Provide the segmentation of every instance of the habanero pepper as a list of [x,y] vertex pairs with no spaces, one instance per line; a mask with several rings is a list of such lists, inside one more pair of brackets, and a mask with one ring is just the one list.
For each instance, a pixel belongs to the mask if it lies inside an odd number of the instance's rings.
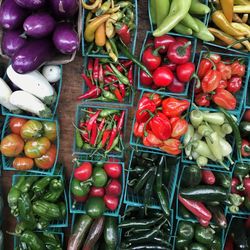
[[144,133],[144,129],[145,123],[139,123],[136,121],[134,125],[133,132],[136,137],[143,137]]
[[150,114],[146,111],[148,110],[152,112],[153,113],[156,109],[156,105],[154,101],[149,98],[145,96],[143,96],[140,100],[138,104],[138,110],[136,112],[136,121],[140,123],[141,122],[145,122],[150,118]]
[[187,132],[188,128],[188,122],[184,119],[180,119],[176,120],[176,121],[172,123],[172,129],[171,138],[179,139],[179,138]]
[[208,93],[214,91],[219,85],[220,80],[221,82],[222,76],[221,72],[220,72],[215,69],[210,69],[205,75],[202,80],[201,83],[202,89],[204,93]]
[[205,107],[209,107],[211,102],[210,103],[211,98],[209,94],[207,93],[198,93],[200,94],[195,95],[195,102],[198,106]]
[[200,79],[201,79],[205,76],[208,71],[212,69],[212,65],[213,66],[211,61],[206,58],[202,58],[200,62],[198,72],[197,74]]
[[232,76],[231,79],[228,80],[227,90],[232,93],[236,93],[237,92],[241,89],[242,85],[242,78],[238,76]]
[[216,88],[219,88],[226,89],[228,85],[228,82],[225,80],[221,80],[219,83],[218,87]]
[[[160,147],[163,145],[163,141],[158,138],[152,131],[148,130],[145,132],[147,132],[146,136],[144,133],[143,142],[143,143],[145,146]],[[150,145],[145,145],[148,144]]]
[[235,75],[241,77],[243,77],[245,75],[246,71],[246,66],[242,61],[242,63],[238,60],[234,61],[231,65],[231,72],[233,76]]
[[161,105],[162,101],[162,99],[160,95],[156,93],[151,93],[147,92],[149,93],[144,93],[143,96],[144,98],[144,96],[149,98],[149,99],[153,100],[156,106],[159,107]]
[[236,98],[228,91],[224,89],[216,89],[215,92],[216,93],[212,95],[212,99],[215,104],[219,106],[228,110],[234,110],[236,107]]
[[158,52],[158,51],[162,48],[160,47],[154,50],[153,49],[152,47],[147,47],[142,56],[142,63],[146,66],[149,71],[153,71],[159,67],[161,63],[161,57]]
[[241,153],[243,157],[249,157],[250,155],[250,142],[244,139],[242,139],[242,142]]
[[218,62],[220,63],[216,64],[216,67],[219,72],[221,72],[221,76],[222,80],[227,80],[231,78],[231,75],[232,73],[230,65],[227,65],[222,62]]
[[172,138],[169,139],[164,141],[163,140],[163,145],[159,148],[169,154],[173,155],[177,155],[181,153],[181,144],[180,140]]

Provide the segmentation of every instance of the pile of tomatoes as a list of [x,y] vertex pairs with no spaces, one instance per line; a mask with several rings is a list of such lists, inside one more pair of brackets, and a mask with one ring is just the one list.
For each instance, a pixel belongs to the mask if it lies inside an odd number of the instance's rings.
[[27,119],[11,117],[5,119],[9,119],[9,129],[5,133],[5,135],[1,141],[1,152],[5,157],[14,159],[12,165],[16,170],[30,170],[34,167],[45,170],[49,169],[53,167],[56,159],[57,152],[57,148],[55,144],[57,137],[57,129],[56,122],[52,122],[32,120],[27,120]]

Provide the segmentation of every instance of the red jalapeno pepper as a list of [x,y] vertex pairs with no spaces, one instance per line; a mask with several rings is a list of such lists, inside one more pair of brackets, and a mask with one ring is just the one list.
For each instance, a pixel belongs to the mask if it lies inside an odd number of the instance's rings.
[[234,110],[236,107],[236,98],[228,91],[224,89],[216,89],[215,93],[212,97],[213,102],[219,106],[228,110]]
[[188,43],[183,44],[183,42],[179,41],[170,44],[167,53],[167,58],[172,62],[176,64],[183,64],[189,61],[191,56],[191,41],[186,42]]
[[231,79],[228,80],[227,90],[232,93],[236,93],[237,92],[241,89],[242,85],[242,78],[238,76],[232,76]]
[[170,97],[163,100],[162,104],[163,112],[167,117],[174,117],[179,116],[185,111],[188,109],[190,104],[189,101],[185,100],[181,100],[173,98],[174,97]]

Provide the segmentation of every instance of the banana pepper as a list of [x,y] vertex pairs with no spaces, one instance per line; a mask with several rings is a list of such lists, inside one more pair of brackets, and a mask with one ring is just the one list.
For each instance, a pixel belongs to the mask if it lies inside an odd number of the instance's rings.
[[91,4],[88,4],[84,2],[86,1],[82,0],[82,4],[83,8],[84,8],[88,10],[93,10],[99,6],[100,3],[101,5],[102,1],[103,0],[97,0]]

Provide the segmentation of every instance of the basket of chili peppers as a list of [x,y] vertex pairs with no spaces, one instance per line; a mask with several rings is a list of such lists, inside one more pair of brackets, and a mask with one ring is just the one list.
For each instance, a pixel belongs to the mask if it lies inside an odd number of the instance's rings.
[[197,223],[181,220],[177,220],[175,234],[174,240],[173,249],[179,250],[192,249],[200,249],[204,250],[209,249],[218,250],[222,250],[223,242],[223,232],[224,231],[219,228],[210,226],[203,226]]
[[239,196],[239,200],[238,204],[232,205],[227,207],[227,212],[230,213],[238,215],[250,215],[250,176],[249,178],[250,170],[250,166],[249,162],[236,162],[234,167],[233,170],[233,176],[231,184],[231,194],[237,195]]
[[214,112],[191,108],[189,115],[189,122],[187,131],[184,136],[183,141],[182,161],[186,163],[196,164],[201,167],[206,166],[227,171],[233,166],[234,162],[232,158],[234,149],[234,144],[237,151],[241,150],[241,138],[238,129],[237,118],[231,115],[224,109],[220,109],[220,112]]
[[48,231],[35,231],[27,230],[20,234],[21,235],[14,236],[14,249],[45,249],[49,250],[50,249],[63,250],[64,242],[64,233],[50,230]]
[[168,214],[173,201],[177,179],[179,167],[179,159],[172,157],[168,157],[163,154],[156,152],[142,150],[132,151],[127,177],[125,194],[124,203],[134,206],[141,206],[153,208],[162,209],[163,213]]
[[168,249],[172,249],[172,242],[173,218],[173,212],[174,211],[170,210],[170,215],[167,217],[163,214],[161,210],[149,208],[146,214],[144,207],[139,206],[135,207],[127,205],[124,212],[119,228],[121,229],[121,244],[119,249],[127,250],[132,249],[157,249],[161,250]]
[[153,37],[151,32],[147,32],[142,48],[140,56],[142,63],[148,70],[151,74],[151,76],[143,70],[139,68],[138,75],[138,89],[149,91],[155,93],[166,95],[186,96],[188,95],[189,83],[191,79],[195,76],[195,67],[194,62],[197,40],[193,37],[169,33],[159,37]]
[[118,1],[110,0],[106,1],[101,4],[102,0],[97,0],[92,4],[83,3],[83,22],[82,45],[82,56],[86,55],[94,57],[105,57],[109,56],[115,63],[120,58],[126,58],[126,56],[121,49],[122,44],[134,54],[137,35],[138,19],[137,0],[127,1]]
[[228,230],[225,230],[224,242],[223,249],[227,250],[236,249],[248,249],[250,248],[250,244],[249,240],[250,236],[250,217],[245,216],[236,216],[233,215],[229,216],[229,225],[227,229]]
[[244,162],[247,161],[249,162],[250,160],[250,109],[246,109],[245,112],[242,112],[243,117],[242,118],[239,124],[239,129],[241,137],[241,154],[242,155],[238,154],[238,159],[241,160],[241,157]]
[[96,218],[103,215],[118,216],[122,202],[124,189],[125,178],[124,169],[124,163],[119,162],[119,159],[111,158],[107,161],[99,160],[99,161],[84,159],[86,160],[77,159],[71,176],[69,197],[70,207],[70,213],[85,213],[92,218]]
[[219,52],[201,51],[197,71],[198,79],[194,85],[193,94],[193,102],[202,110],[215,110],[219,107],[222,107],[239,117],[243,106],[246,95],[250,73],[247,69],[249,66],[249,57],[239,54],[229,54]]
[[[103,216],[93,219],[87,215],[81,215],[73,214],[72,218],[72,222],[71,233],[68,243],[68,249],[74,249],[76,245],[80,249],[93,249],[100,250],[104,246],[109,249],[120,249],[119,246],[120,246],[121,230],[118,226],[121,220],[120,216],[116,217],[110,216]],[[84,235],[82,230],[84,227]]]
[[1,148],[3,168],[5,170],[9,170],[24,171],[41,174],[52,175],[55,170],[58,156],[60,143],[59,134],[59,123],[57,119],[53,121],[48,121],[28,120],[23,118],[7,116],[3,128],[1,138]]
[[182,151],[181,138],[187,131],[188,127],[188,122],[183,117],[188,111],[190,104],[188,100],[179,98],[169,97],[163,97],[156,93],[142,92],[138,104],[133,122],[133,131],[131,131],[130,144],[137,147],[163,152],[167,155],[180,155]]
[[177,33],[184,35],[191,35],[204,41],[213,41],[214,39],[213,35],[209,31],[206,25],[207,20],[210,9],[208,5],[208,0],[202,0],[184,1],[171,4],[171,2],[163,0],[158,1],[150,0],[148,3],[148,7],[150,24],[152,32],[154,32],[155,36],[160,36],[167,33],[171,31]]
[[96,155],[107,157],[108,156],[123,157],[124,153],[123,149],[124,149],[123,143],[125,132],[126,123],[127,117],[127,113],[126,109],[120,108],[106,108],[94,106],[86,106],[78,105],[76,115],[75,134],[75,138],[73,148],[74,153],[80,155],[85,155],[87,154],[91,156]]
[[83,94],[78,96],[77,100],[82,101],[81,100],[99,103],[107,102],[122,105],[132,106],[134,97],[134,90],[135,70],[133,62],[130,60],[120,60],[116,63],[113,63],[110,59],[106,58],[95,58],[87,57],[85,62],[84,71],[81,75],[83,79]]
[[237,204],[242,199],[238,195],[230,194],[231,183],[232,181],[232,174],[227,172],[203,167],[202,168],[196,165],[184,165],[180,177],[177,189],[176,212],[176,218],[179,219],[194,222],[198,221],[202,226],[215,225],[224,230],[227,226],[227,222],[225,214],[226,212],[226,206],[230,204],[233,205]]

